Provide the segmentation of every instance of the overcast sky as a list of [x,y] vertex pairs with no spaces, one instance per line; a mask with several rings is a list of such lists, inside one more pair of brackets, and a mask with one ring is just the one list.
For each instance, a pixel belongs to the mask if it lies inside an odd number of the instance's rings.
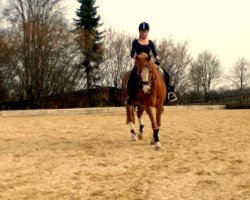
[[[232,66],[236,62],[239,57],[244,57],[250,61],[250,0],[96,0],[96,6],[100,6],[97,11],[100,16],[105,27],[111,27],[129,34],[134,35],[138,34],[138,24],[144,21],[149,22],[151,29],[149,35],[150,39],[155,39],[160,40],[164,38],[172,38],[175,42],[189,40],[189,48],[192,56],[196,57],[198,53],[207,50],[219,58],[223,67],[227,68]],[[75,17],[75,11],[79,6],[77,0],[66,0],[69,9],[68,12],[70,17]]]
[[[201,52],[205,50],[209,51],[220,59],[223,68],[227,69],[233,65],[239,57],[244,57],[250,61],[250,0],[96,0],[96,6],[100,6],[97,11],[100,16],[103,23],[103,27],[111,27],[116,30],[123,31],[128,34],[138,36],[138,26],[141,22],[145,21],[149,23],[151,28],[149,38],[155,40],[159,41],[164,38],[171,38],[176,42],[189,40],[189,49],[192,56],[196,57]],[[76,18],[75,12],[79,7],[77,0],[64,0],[66,3],[65,13],[69,19]],[[0,0],[1,5],[5,0]]]

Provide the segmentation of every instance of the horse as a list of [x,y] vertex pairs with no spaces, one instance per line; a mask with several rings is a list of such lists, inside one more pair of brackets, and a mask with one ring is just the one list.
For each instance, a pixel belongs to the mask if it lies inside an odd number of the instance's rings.
[[[130,125],[130,131],[132,140],[136,141],[143,138],[143,132],[144,126],[142,118],[143,112],[146,111],[150,119],[153,132],[153,136],[151,144],[154,144],[156,149],[161,149],[161,144],[159,140],[159,129],[161,125],[161,116],[164,110],[164,104],[166,97],[167,90],[166,89],[166,85],[162,74],[158,68],[149,55],[145,53],[140,53],[142,54],[137,55],[135,59],[135,64],[140,81],[139,90],[137,96],[132,105],[125,104],[126,110],[127,119],[126,123]],[[127,72],[124,76],[122,82],[123,96],[128,97],[127,83],[129,78],[130,72]],[[134,114],[136,108],[137,115],[140,126],[139,127],[139,132],[138,137],[134,130],[135,117]],[[153,112],[155,108],[155,113]]]

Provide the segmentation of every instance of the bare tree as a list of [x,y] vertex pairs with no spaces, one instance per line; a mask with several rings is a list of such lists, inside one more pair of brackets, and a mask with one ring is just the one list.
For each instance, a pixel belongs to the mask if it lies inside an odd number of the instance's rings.
[[64,92],[72,90],[76,85],[76,81],[79,70],[75,67],[74,68],[77,58],[77,51],[74,40],[71,35],[67,25],[63,17],[60,12],[60,7],[59,7],[61,0],[49,0],[45,1],[41,0],[9,0],[8,5],[5,9],[5,17],[10,25],[8,37],[7,39],[8,43],[15,53],[12,58],[13,70],[15,74],[13,78],[18,82],[21,88],[19,94],[22,98],[32,100],[53,94],[60,94]]
[[0,34],[0,103],[3,101],[7,99],[8,93],[7,95],[7,91],[8,85],[7,87],[10,70],[8,70],[9,62],[8,64],[9,59],[8,59],[10,51],[2,33],[1,31]]
[[187,41],[183,42],[180,42],[175,44],[172,39],[166,40],[168,39],[163,39],[160,43],[159,47],[158,48],[158,52],[161,58],[161,67],[163,68],[169,73],[170,77],[170,82],[175,85],[175,90],[180,93],[183,93],[190,85],[187,74],[187,68],[189,65],[191,61],[191,57],[189,53],[188,52],[188,43]]
[[209,52],[207,51],[203,51],[205,52],[200,53],[195,61],[192,62],[190,72],[191,81],[197,92],[199,92],[200,88],[202,88],[205,96],[206,98],[210,92],[211,86],[213,82],[217,80],[220,76],[221,74],[220,63],[217,57],[213,55]]
[[130,56],[130,50],[132,41],[132,37],[115,31],[110,28],[106,30],[106,34],[104,42],[104,60],[101,67],[102,79],[102,85],[106,85],[106,86],[118,88],[121,87],[122,78],[125,73],[132,65],[131,59]]
[[230,75],[228,76],[227,77],[228,80],[232,82],[234,86],[235,86],[241,91],[242,91],[246,88],[247,84],[247,82],[250,78],[249,79],[250,71],[250,63],[243,57],[241,58],[239,58],[234,65],[230,70]]

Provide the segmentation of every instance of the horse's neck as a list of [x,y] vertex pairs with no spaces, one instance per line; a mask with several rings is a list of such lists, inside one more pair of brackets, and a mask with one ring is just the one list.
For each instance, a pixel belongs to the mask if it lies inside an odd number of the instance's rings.
[[156,67],[155,66],[152,70],[152,73],[155,79],[157,79],[159,82],[161,78],[164,82],[164,74],[163,70],[161,70]]

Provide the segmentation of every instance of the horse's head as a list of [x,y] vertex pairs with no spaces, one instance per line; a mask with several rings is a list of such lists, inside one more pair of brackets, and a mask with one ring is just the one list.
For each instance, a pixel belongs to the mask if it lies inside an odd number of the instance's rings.
[[140,78],[140,84],[142,85],[142,89],[145,94],[149,94],[151,90],[151,84],[154,78],[152,71],[153,71],[154,64],[151,59],[151,57],[144,53],[142,53],[136,56],[136,66],[138,74]]

